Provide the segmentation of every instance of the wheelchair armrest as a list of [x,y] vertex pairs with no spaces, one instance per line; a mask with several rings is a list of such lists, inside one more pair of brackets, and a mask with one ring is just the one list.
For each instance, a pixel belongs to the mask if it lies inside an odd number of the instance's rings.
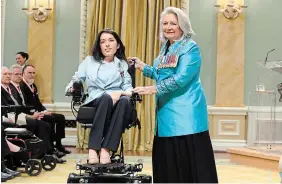
[[14,132],[12,133],[17,132],[24,132],[28,130],[25,128],[7,128],[3,130],[6,132]]
[[76,119],[79,123],[84,124],[92,124],[93,122],[93,121],[95,114],[95,108],[91,107],[83,106],[81,106],[78,111],[78,113]]

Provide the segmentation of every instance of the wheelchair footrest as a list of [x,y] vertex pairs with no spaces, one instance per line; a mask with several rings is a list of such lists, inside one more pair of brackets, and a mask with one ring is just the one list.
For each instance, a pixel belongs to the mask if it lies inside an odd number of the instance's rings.
[[68,184],[71,183],[152,183],[152,177],[148,175],[122,175],[110,174],[106,174],[96,175],[92,176],[84,174],[82,175],[80,174],[70,173],[67,182]]
[[78,169],[82,170],[89,171],[92,173],[110,173],[123,174],[129,172],[141,172],[143,168],[143,164],[133,164],[115,163],[111,163],[109,164],[84,164],[78,165]]

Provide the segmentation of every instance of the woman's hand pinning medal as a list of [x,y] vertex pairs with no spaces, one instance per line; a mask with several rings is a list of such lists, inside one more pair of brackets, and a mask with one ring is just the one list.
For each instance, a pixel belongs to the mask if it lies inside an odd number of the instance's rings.
[[137,87],[132,90],[134,91],[132,92],[137,93],[141,95],[149,95],[156,94],[157,92],[156,87],[154,86],[146,86],[142,87]]

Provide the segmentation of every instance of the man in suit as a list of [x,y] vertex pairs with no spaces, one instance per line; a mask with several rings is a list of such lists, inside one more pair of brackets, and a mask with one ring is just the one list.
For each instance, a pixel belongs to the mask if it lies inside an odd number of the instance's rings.
[[[43,140],[46,150],[47,153],[52,154],[53,148],[50,135],[51,133],[51,128],[49,124],[49,123],[40,120],[42,117],[42,115],[37,113],[31,114],[32,113],[28,114],[24,114],[26,119],[26,128],[33,133],[42,140]],[[22,106],[23,105],[21,101],[15,100],[17,99],[13,96],[14,92],[11,91],[14,87],[11,83],[11,74],[10,70],[6,67],[2,67],[1,70],[1,105],[3,106],[18,105]],[[10,119],[9,118],[10,122],[14,122],[14,120]]]
[[31,65],[25,65],[25,66],[22,71],[23,73],[23,78],[19,84],[22,92],[23,93],[24,101],[27,105],[33,106],[37,112],[39,112],[44,115],[42,119],[44,121],[48,122],[51,126],[52,135],[55,139],[52,141],[56,141],[56,147],[59,151],[67,154],[71,153],[70,151],[65,149],[61,142],[61,139],[65,138],[65,119],[64,115],[60,114],[52,113],[48,112],[47,110],[42,104],[39,98],[37,87],[34,82],[35,76],[35,67]]

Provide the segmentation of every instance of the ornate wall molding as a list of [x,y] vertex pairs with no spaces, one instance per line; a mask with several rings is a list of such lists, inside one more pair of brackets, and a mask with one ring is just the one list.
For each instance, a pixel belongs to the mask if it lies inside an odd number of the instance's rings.
[[240,121],[238,120],[232,120],[226,119],[228,120],[223,119],[221,120],[219,120],[218,125],[218,135],[222,135],[239,136],[240,134]]

